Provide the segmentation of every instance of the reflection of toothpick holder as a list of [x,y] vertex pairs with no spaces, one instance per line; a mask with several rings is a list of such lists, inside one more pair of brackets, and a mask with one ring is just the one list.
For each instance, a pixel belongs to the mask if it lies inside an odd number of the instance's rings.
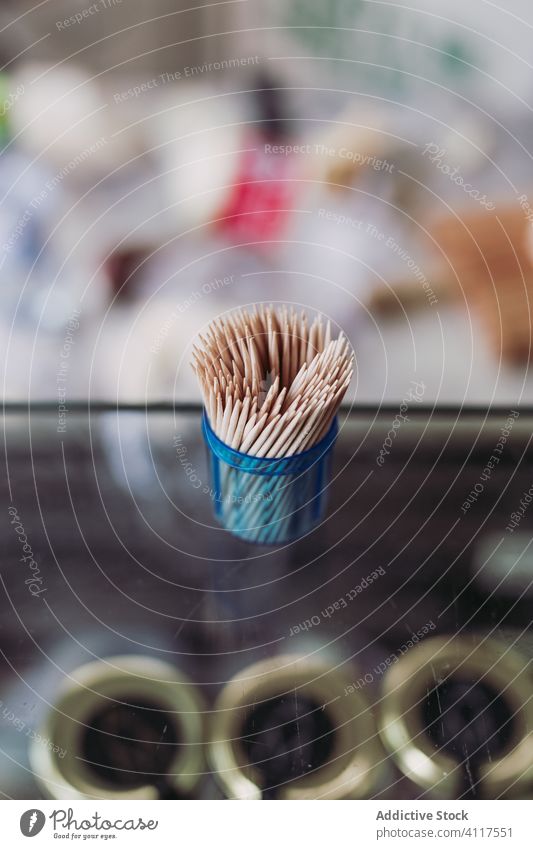
[[327,435],[315,446],[302,453],[284,458],[264,458],[247,455],[232,449],[218,438],[210,426],[207,415],[203,414],[203,432],[210,458],[211,488],[215,516],[222,526],[236,536],[247,541],[267,545],[283,544],[300,538],[311,531],[324,517],[327,499],[327,490],[331,475],[333,451],[338,432],[338,424],[336,418]]

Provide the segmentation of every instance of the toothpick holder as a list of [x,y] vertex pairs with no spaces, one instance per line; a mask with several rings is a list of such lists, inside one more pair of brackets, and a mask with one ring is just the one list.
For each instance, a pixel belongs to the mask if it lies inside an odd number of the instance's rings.
[[207,415],[204,411],[202,430],[208,451],[211,479],[211,491],[215,517],[223,527],[237,537],[250,542],[265,545],[278,545],[293,541],[310,532],[324,518],[331,475],[333,452],[338,433],[338,423],[336,418],[327,435],[316,445],[302,453],[282,458],[261,458],[242,453],[231,448],[217,437],[210,425]]

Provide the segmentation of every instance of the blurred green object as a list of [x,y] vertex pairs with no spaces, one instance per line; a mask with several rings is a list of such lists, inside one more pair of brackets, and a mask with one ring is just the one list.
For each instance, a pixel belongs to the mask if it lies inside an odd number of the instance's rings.
[[434,14],[417,14],[417,10],[391,4],[370,3],[365,0],[331,0],[327,3],[317,0],[295,0],[285,7],[283,24],[289,28],[294,39],[307,48],[311,56],[327,61],[332,65],[327,69],[338,77],[355,79],[359,85],[396,95],[413,89],[426,79],[445,86],[458,79],[464,80],[471,77],[473,68],[480,66],[480,58],[471,38],[465,28],[459,29],[453,22]]
[[7,105],[9,102],[9,77],[4,73],[0,73],[0,145],[4,145],[8,139],[9,135],[9,119],[8,117],[9,109]]
[[11,78],[6,74],[0,72],[0,145],[4,146],[10,138],[10,122],[9,113],[13,105],[24,92],[24,85],[18,84],[15,90],[11,90]]

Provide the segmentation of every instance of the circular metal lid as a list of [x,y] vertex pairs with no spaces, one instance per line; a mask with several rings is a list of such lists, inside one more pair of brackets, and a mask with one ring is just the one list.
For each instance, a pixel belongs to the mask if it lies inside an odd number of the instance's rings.
[[528,661],[506,644],[493,639],[476,636],[471,638],[445,637],[431,639],[413,649],[389,670],[384,680],[380,727],[381,737],[401,771],[420,787],[441,798],[456,798],[469,793],[487,798],[495,798],[501,795],[518,795],[531,785],[533,777],[533,715],[532,682],[528,670]]
[[[190,793],[200,779],[203,766],[203,725],[202,704],[197,690],[172,666],[152,658],[139,656],[109,658],[85,665],[72,673],[58,696],[30,750],[32,768],[47,797],[58,799],[159,799],[158,784],[164,783],[180,794]],[[154,738],[162,735],[162,742]]]
[[[314,657],[284,655],[250,666],[230,681],[219,696],[213,716],[210,735],[209,758],[217,779],[228,797],[234,799],[260,799],[266,796],[284,799],[318,799],[361,798],[367,796],[375,785],[384,758],[369,705],[362,693],[355,691],[342,668],[332,669],[323,661]],[[297,769],[292,769],[294,758],[298,760]]]

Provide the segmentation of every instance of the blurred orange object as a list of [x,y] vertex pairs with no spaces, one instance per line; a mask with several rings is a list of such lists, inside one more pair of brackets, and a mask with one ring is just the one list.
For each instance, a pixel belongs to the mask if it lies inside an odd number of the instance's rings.
[[500,210],[471,213],[461,216],[450,215],[438,220],[430,229],[443,263],[446,278],[456,293],[456,297],[477,314],[497,355],[515,363],[529,361],[531,354],[531,333],[533,310],[533,268],[528,240],[530,224],[520,209],[507,207]]

